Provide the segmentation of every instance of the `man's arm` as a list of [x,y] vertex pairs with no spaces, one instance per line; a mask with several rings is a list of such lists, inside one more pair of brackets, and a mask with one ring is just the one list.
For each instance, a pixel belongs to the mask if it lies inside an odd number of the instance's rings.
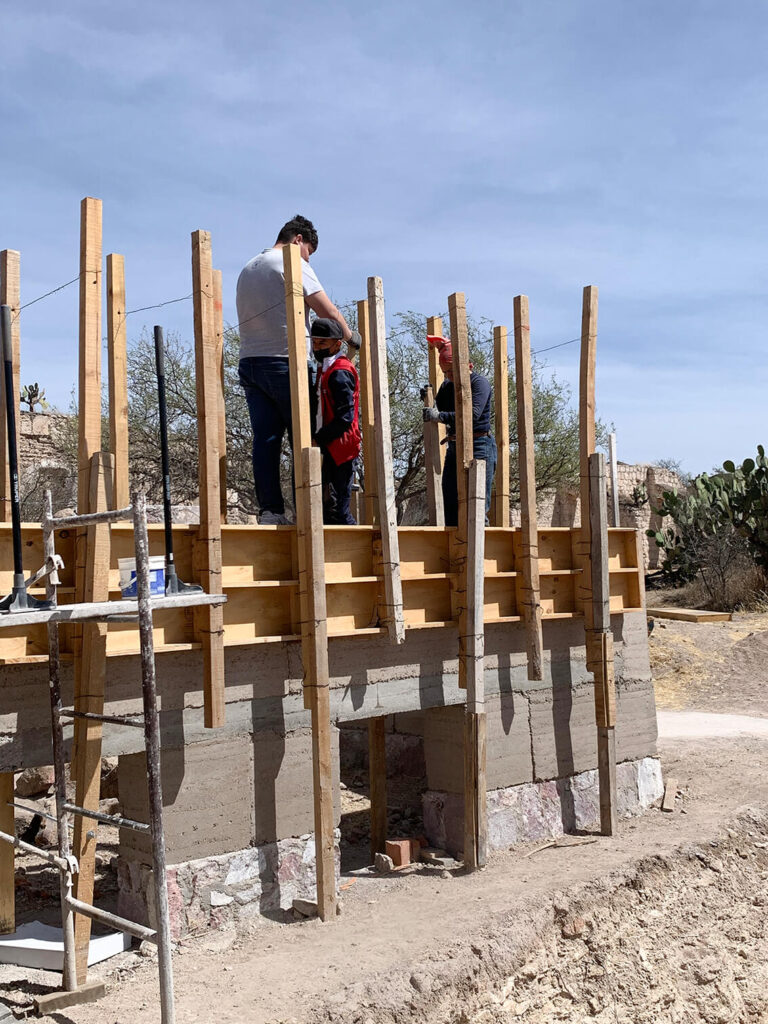
[[351,338],[352,333],[344,317],[325,292],[321,290],[306,296],[305,301],[307,305],[318,317],[333,319],[339,322],[342,326],[344,334],[343,340],[347,341]]

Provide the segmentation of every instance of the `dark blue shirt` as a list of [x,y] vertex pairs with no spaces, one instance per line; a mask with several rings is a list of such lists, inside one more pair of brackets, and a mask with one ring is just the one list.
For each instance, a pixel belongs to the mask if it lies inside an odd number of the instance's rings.
[[[473,371],[470,375],[473,420],[472,418],[472,430],[475,435],[489,432],[493,393],[491,385],[487,378]],[[446,379],[440,387],[435,400],[435,404],[440,413],[439,422],[445,424],[450,435],[455,435],[455,394],[453,382]]]

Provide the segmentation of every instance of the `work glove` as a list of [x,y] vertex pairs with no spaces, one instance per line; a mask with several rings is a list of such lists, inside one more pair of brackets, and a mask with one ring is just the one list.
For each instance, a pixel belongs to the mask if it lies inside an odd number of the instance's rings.
[[355,351],[359,351],[361,347],[362,343],[362,338],[360,334],[357,330],[352,330],[350,339],[347,341],[347,345],[354,349]]
[[427,407],[423,409],[423,422],[425,423],[438,422],[440,413],[438,409],[433,407]]

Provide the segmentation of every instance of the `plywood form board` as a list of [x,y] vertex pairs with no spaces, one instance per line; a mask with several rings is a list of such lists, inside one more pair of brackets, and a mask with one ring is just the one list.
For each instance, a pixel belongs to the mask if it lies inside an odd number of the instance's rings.
[[[92,720],[76,719],[74,725],[74,742],[71,772],[75,782],[75,804],[90,810],[99,810],[102,745],[102,722]],[[78,665],[81,677],[76,687],[75,707],[78,711],[103,714],[106,677],[106,656],[107,628],[104,623],[87,623],[83,625],[82,652]],[[109,600],[110,527],[108,523],[86,528],[86,562],[84,574],[84,602],[99,602]],[[80,866],[75,878],[75,897],[88,905],[93,903],[97,825],[95,821],[75,815],[71,849]],[[114,466],[111,454],[96,452],[91,461],[91,480],[87,505],[91,511],[101,512],[113,507]],[[75,915],[75,948],[77,980],[80,985],[86,981],[91,925],[90,917]]]
[[508,348],[507,327],[499,324],[493,328],[494,358],[494,385],[495,437],[497,448],[497,466],[494,481],[493,512],[493,524],[497,527],[510,527],[510,451],[509,406]]
[[368,281],[368,302],[373,395],[376,409],[375,425],[376,455],[384,585],[384,605],[382,618],[388,629],[390,638],[395,643],[404,643],[405,631],[397,526],[391,434],[385,315],[382,278],[370,277]]
[[114,460],[114,482],[113,495],[116,508],[126,508],[130,502],[127,367],[126,299],[124,263],[124,257],[119,254],[108,254],[106,258],[107,284],[107,331],[110,451]]
[[360,407],[359,412],[362,435],[364,490],[365,524],[370,526],[379,523],[378,482],[375,430],[375,407],[370,346],[371,342],[368,300],[359,300],[357,306],[358,330],[362,339],[359,357],[360,364]]
[[468,572],[467,542],[468,532],[468,469],[473,457],[472,403],[470,377],[469,352],[465,297],[463,293],[454,293],[448,297],[453,358],[453,377],[456,420],[456,467],[458,502],[458,523],[454,538],[454,569],[456,573],[454,610],[459,632],[459,686],[466,689],[466,667],[465,646],[468,629],[467,622],[468,604],[467,600]]
[[[17,400],[16,410],[18,419],[20,387],[20,255],[18,251],[6,249],[0,252],[0,304],[9,306],[11,310],[11,329],[13,380],[13,392]],[[7,433],[5,406],[4,373],[4,360],[0,369],[0,448],[0,485],[3,489],[0,499],[0,521],[9,522],[11,518],[11,499]]]
[[228,511],[227,500],[227,454],[226,431],[226,409],[224,392],[225,366],[223,312],[223,295],[222,274],[221,270],[213,270],[214,317],[216,348],[216,362],[218,373],[218,430],[219,452],[219,487],[221,522],[226,524]]
[[521,517],[521,539],[520,580],[521,609],[525,622],[529,680],[541,680],[543,669],[543,644],[541,618],[542,614],[540,591],[533,410],[533,395],[531,362],[529,305],[527,296],[521,295],[514,298],[515,370]]
[[[210,232],[198,230],[191,235],[197,413],[198,429],[198,456],[200,523],[194,554],[198,581],[208,594],[222,593],[220,469],[219,460],[220,373],[217,357],[215,303]],[[203,658],[204,719],[207,729],[223,726],[225,720],[223,628],[223,611],[221,606],[213,607],[195,608],[194,617],[197,640],[202,644]]]

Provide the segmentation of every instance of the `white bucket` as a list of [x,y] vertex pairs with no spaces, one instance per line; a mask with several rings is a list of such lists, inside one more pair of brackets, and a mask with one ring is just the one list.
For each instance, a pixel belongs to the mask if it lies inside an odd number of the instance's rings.
[[[118,563],[120,578],[120,587],[123,598],[137,598],[136,558],[119,558]],[[165,555],[158,556],[150,556],[149,561],[150,585],[150,595],[155,596],[165,596]]]

